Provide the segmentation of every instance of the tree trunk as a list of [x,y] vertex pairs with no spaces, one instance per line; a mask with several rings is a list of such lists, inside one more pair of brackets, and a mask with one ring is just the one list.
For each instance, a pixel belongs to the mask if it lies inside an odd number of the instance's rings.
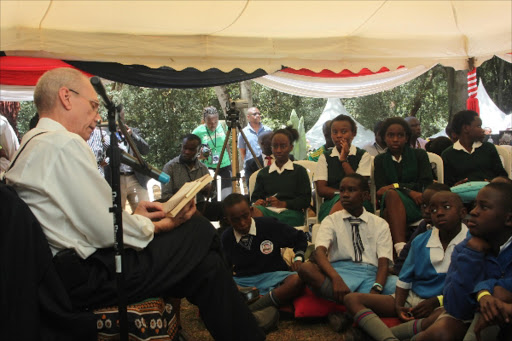
[[230,97],[228,92],[227,91],[226,86],[222,85],[220,86],[215,86],[214,89],[222,109],[224,113],[224,118],[226,115],[226,103],[229,101]]
[[447,74],[448,88],[449,112],[449,122],[454,114],[462,110],[466,110],[467,92],[467,71],[456,71],[450,67],[445,68]]
[[428,73],[423,79],[423,80],[420,86],[419,86],[413,102],[413,105],[409,113],[409,116],[416,116],[422,104],[422,101],[425,96],[425,93],[432,87],[432,83],[434,76],[434,72],[435,72],[432,68]]

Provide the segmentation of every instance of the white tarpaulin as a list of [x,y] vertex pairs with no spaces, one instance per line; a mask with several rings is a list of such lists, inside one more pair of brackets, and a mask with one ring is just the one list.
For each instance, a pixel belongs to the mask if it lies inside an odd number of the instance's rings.
[[0,50],[9,55],[47,57],[68,60],[111,61],[126,64],[142,64],[151,67],[169,66],[179,71],[190,66],[203,71],[213,67],[227,72],[237,67],[249,72],[261,68],[271,73],[284,66],[296,69],[306,68],[316,72],[326,69],[336,72],[346,69],[357,71],[366,68],[374,71],[384,66],[393,71],[402,65],[410,70],[421,65],[429,67],[438,63],[458,69],[467,69],[467,58],[475,57],[477,66],[496,54],[503,55],[512,52],[512,1],[352,1],[235,0],[229,1],[100,1],[10,0],[0,2]]
[[512,127],[511,119],[512,115],[507,115],[500,110],[492,100],[489,96],[480,78],[477,95],[477,99],[479,100],[480,116],[482,120],[482,127],[487,127],[491,128],[494,134],[498,134],[500,130],[504,130]]
[[308,97],[325,98],[351,98],[369,95],[388,90],[405,83],[421,75],[430,69],[424,66],[418,66],[410,70],[403,68],[393,71],[357,77],[337,78],[315,77],[304,76],[282,72],[277,72],[271,75],[253,79],[257,83],[279,91],[293,95]]
[[[325,139],[322,130],[323,124],[327,121],[332,119],[341,114],[351,116],[343,105],[340,99],[329,98],[323,111],[319,118],[312,128],[306,133],[306,138],[310,146],[314,149],[316,149],[325,144]],[[370,130],[367,129],[358,122],[355,119],[357,127],[357,134],[352,143],[354,145],[361,148],[363,146],[374,141],[374,133]]]

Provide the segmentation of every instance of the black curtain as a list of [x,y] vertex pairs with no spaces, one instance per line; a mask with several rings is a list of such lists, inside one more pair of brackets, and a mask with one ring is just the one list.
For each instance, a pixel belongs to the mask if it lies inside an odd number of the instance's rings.
[[89,73],[109,80],[142,87],[157,88],[199,88],[216,86],[239,82],[263,76],[267,74],[264,70],[259,69],[251,73],[247,73],[239,69],[234,69],[229,72],[223,72],[217,69],[210,69],[203,72],[193,68],[188,68],[181,71],[177,71],[169,67],[151,68],[141,65],[125,65],[117,63],[105,62],[67,61],[65,62],[81,70]]

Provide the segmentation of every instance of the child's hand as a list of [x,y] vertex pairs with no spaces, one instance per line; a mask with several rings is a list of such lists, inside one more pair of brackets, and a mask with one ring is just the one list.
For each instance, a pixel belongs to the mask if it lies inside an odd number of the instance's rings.
[[340,276],[337,277],[332,279],[333,290],[333,294],[334,298],[338,303],[342,304],[343,302],[344,296],[345,296],[351,292],[347,285],[346,284]]
[[410,308],[398,306],[396,306],[395,308],[398,318],[403,322],[405,322],[416,319],[415,318],[411,311],[412,309]]
[[302,265],[304,263],[300,260],[296,260],[298,261],[294,261],[291,265],[291,270],[297,272]]
[[468,178],[464,178],[466,179],[463,179],[455,183],[453,186],[455,186],[468,182]]
[[507,313],[507,304],[491,295],[486,295],[481,298],[479,303],[480,305],[480,312],[486,323],[490,325],[505,323],[510,323],[510,317]]
[[409,195],[413,200],[416,204],[417,205],[421,205],[423,202],[423,197],[422,193],[415,191],[411,191],[410,190]]
[[438,307],[439,307],[439,300],[435,297],[431,297],[431,298],[424,300],[410,310],[415,319],[424,318],[428,316]]
[[266,201],[268,206],[279,208],[286,208],[286,202],[278,200],[276,197],[273,196],[268,198],[267,199]]
[[266,201],[263,199],[259,199],[252,205],[265,206],[266,206]]
[[472,249],[478,252],[487,252],[490,248],[490,246],[488,242],[481,238],[473,236],[467,243],[467,247]]
[[340,161],[344,160],[348,160],[347,159],[350,149],[349,143],[345,140],[347,139],[342,139],[341,142],[341,149],[339,157]]

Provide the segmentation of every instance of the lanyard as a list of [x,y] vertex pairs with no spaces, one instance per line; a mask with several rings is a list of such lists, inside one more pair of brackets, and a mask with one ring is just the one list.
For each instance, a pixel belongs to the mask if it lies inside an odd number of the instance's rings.
[[213,145],[213,149],[216,149],[216,134],[217,129],[216,127],[215,132],[214,139],[212,139],[211,135],[210,135],[208,127],[206,127],[206,131]]

